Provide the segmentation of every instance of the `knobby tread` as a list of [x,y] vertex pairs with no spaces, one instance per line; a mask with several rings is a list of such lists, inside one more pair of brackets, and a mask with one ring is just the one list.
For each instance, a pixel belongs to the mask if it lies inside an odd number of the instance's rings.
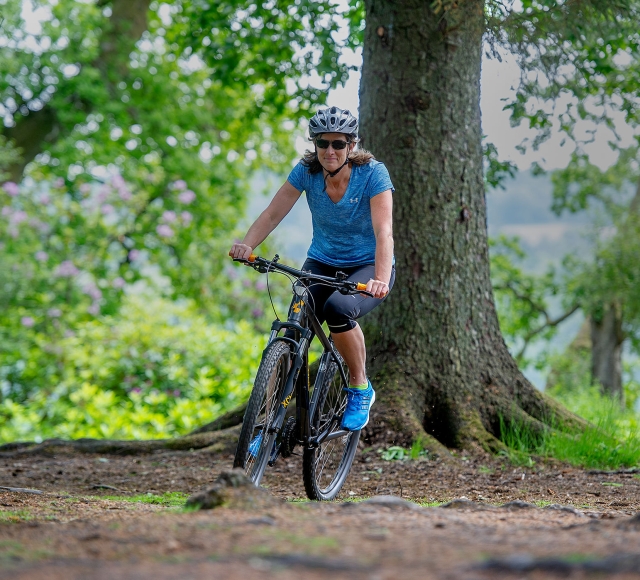
[[234,460],[234,467],[239,467],[244,469],[248,453],[249,446],[252,438],[256,421],[266,394],[267,386],[272,375],[277,369],[283,356],[290,357],[291,353],[289,345],[282,341],[275,340],[264,351],[244,416]]

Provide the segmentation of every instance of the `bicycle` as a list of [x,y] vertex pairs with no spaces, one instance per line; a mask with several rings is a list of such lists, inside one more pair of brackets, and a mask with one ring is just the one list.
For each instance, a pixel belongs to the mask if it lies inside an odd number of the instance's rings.
[[[309,288],[310,284],[326,284],[345,294],[367,293],[365,284],[347,280],[347,275],[339,272],[335,278],[317,275],[278,263],[279,257],[277,253],[272,261],[251,254],[247,261],[237,259],[261,273],[282,273],[297,279],[292,283],[293,295],[286,323],[276,318],[272,325],[268,343],[264,351],[245,413],[234,459],[234,467],[241,467],[255,485],[259,486],[267,465],[273,466],[279,456],[290,457],[297,445],[303,446],[303,479],[307,496],[313,500],[332,500],[337,496],[348,475],[358,446],[361,431],[347,431],[339,428],[347,401],[345,389],[349,385],[347,367],[330,338],[325,333],[311,308]],[[324,347],[313,388],[309,383],[308,349],[315,335]],[[290,404],[295,397],[295,414],[290,416]]]

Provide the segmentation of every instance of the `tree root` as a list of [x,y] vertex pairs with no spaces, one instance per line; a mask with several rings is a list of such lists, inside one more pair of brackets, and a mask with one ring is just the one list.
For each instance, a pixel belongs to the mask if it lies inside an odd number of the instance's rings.
[[38,443],[21,442],[8,444],[0,446],[0,457],[9,457],[29,455],[72,453],[82,453],[128,455],[152,453],[156,451],[182,451],[197,450],[214,453],[227,452],[233,452],[239,435],[239,426],[220,431],[190,435],[174,439],[146,440],[142,441],[132,440],[107,440],[85,439],[71,440],[51,439]]

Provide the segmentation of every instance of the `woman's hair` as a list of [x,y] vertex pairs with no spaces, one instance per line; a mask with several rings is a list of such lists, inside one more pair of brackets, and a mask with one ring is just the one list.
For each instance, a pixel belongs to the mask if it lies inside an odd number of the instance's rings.
[[[316,174],[322,172],[322,166],[319,161],[315,149],[313,151],[307,150],[304,154],[301,162],[307,167],[310,174]],[[355,149],[348,155],[348,160],[355,165],[365,165],[375,158],[373,154],[366,150],[362,149]],[[357,141],[347,134],[347,143],[353,143]]]

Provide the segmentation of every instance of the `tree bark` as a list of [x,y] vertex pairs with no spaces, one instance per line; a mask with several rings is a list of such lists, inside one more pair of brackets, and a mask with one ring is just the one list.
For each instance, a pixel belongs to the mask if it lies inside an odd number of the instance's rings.
[[427,445],[454,447],[476,442],[486,449],[499,448],[500,419],[525,424],[538,433],[551,420],[577,429],[583,422],[534,388],[523,376],[508,351],[499,329],[490,280],[479,102],[482,40],[484,29],[483,1],[462,0],[440,15],[433,12],[432,3],[421,0],[366,0],[366,22],[363,70],[360,89],[362,144],[387,165],[394,183],[394,232],[397,275],[395,287],[388,300],[363,321],[368,344],[369,370],[379,395],[366,436],[406,442],[430,434]]
[[[112,13],[100,44],[100,52],[93,65],[101,71],[103,83],[113,86],[128,73],[129,54],[148,26],[147,15],[151,0],[113,0],[111,3]],[[20,118],[14,126],[3,128],[3,135],[12,141],[21,154],[19,160],[7,169],[10,181],[20,182],[25,168],[40,153],[44,151],[47,144],[55,142],[59,137],[68,134],[75,126],[65,126],[60,120],[54,107],[47,103],[42,109],[32,111]],[[72,94],[65,105],[83,109],[88,115],[93,105]]]
[[602,313],[598,316],[594,314],[590,317],[591,355],[591,368],[592,380],[600,385],[601,392],[609,397],[616,398],[624,407],[624,394],[622,384],[622,346],[624,339],[621,310],[617,304],[613,303],[605,306]]

